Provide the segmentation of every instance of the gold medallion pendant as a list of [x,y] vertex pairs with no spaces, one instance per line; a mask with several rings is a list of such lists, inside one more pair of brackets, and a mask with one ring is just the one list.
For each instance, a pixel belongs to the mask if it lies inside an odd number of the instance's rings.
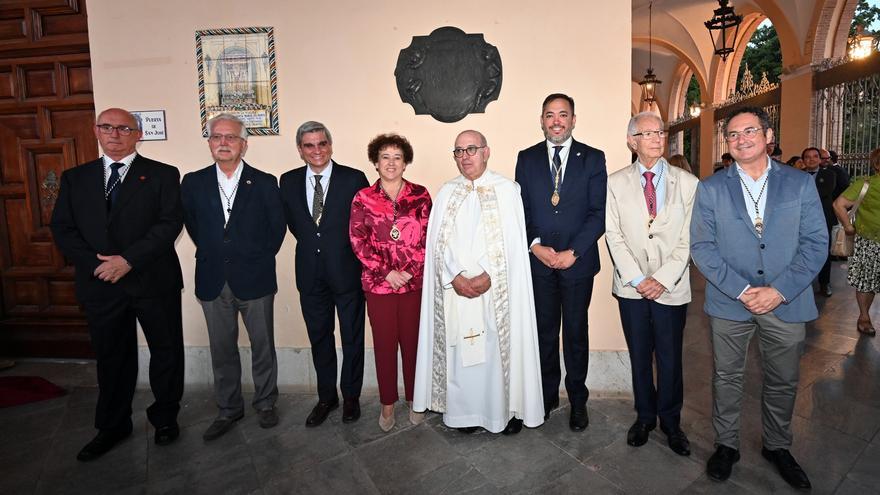
[[761,217],[756,217],[754,226],[757,234],[759,237],[763,234],[764,226],[763,222]]
[[560,196],[558,192],[554,191],[551,197],[551,203],[553,206],[557,206],[559,204],[560,200]]
[[390,231],[390,235],[391,239],[395,241],[399,240],[400,236],[400,231],[396,225],[395,223]]

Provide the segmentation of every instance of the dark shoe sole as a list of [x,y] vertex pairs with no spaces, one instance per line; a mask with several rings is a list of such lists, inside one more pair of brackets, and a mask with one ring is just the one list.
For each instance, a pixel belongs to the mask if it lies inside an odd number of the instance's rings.
[[244,417],[243,414],[236,417],[230,418],[230,422],[226,426],[226,427],[218,432],[211,435],[204,434],[203,435],[203,441],[208,442],[215,440],[223,436],[227,433],[234,427],[236,423]]

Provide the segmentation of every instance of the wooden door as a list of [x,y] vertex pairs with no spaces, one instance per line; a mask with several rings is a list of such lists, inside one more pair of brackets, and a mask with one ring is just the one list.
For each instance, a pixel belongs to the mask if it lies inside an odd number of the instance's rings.
[[0,0],[0,292],[0,356],[88,357],[91,353],[86,323],[74,294],[73,271],[54,244],[49,227],[62,171],[97,157],[97,144],[92,130],[95,118],[85,4],[84,0]]

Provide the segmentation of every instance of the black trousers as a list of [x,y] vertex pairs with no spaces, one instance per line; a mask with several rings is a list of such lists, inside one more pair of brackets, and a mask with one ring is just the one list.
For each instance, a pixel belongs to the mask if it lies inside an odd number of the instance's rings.
[[147,409],[148,420],[157,428],[176,424],[184,381],[184,360],[181,306],[181,292],[177,289],[157,298],[140,298],[129,296],[120,290],[117,297],[83,302],[90,331],[92,346],[97,358],[97,368],[99,395],[95,416],[95,428],[106,431],[131,431],[131,406],[138,374],[138,354],[136,322],[139,320],[150,351],[149,378],[155,401]]
[[[819,284],[824,285],[828,285],[830,282],[831,267],[832,257],[829,255],[826,260],[819,272],[817,278]],[[829,223],[827,225],[829,240],[829,252],[831,245],[832,240],[831,237],[831,231],[833,224]]]
[[547,275],[532,275],[535,299],[539,349],[541,365],[544,402],[558,402],[558,392],[561,379],[561,372],[559,356],[560,323],[562,328],[563,354],[566,369],[565,386],[571,405],[575,407],[581,407],[585,405],[589,395],[586,383],[589,355],[588,322],[588,308],[590,303],[593,285],[593,277],[582,278],[573,280],[561,277],[559,271],[554,271]]
[[359,398],[363,384],[364,354],[365,298],[361,289],[340,293],[334,292],[323,278],[318,277],[309,292],[300,294],[300,301],[310,343],[316,372],[319,400],[324,402],[337,400],[336,378],[337,374],[337,360],[335,338],[335,311],[339,317],[343,359],[341,374],[339,378],[339,385],[343,398]]
[[[680,414],[683,402],[682,353],[683,330],[686,322],[687,304],[671,306],[644,299],[629,299],[617,297],[622,325],[630,356],[635,407],[639,422],[654,425],[659,417],[661,428],[667,431],[678,429],[680,422]],[[654,376],[654,365],[656,361],[656,386]]]

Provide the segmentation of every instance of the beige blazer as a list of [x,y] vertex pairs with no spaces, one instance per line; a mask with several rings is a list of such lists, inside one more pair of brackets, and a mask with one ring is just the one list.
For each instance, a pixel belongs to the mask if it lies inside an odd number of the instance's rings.
[[666,192],[664,206],[654,220],[650,221],[641,183],[638,163],[634,163],[608,176],[607,187],[606,228],[605,237],[614,266],[612,293],[620,297],[638,300],[642,296],[628,283],[640,276],[651,276],[668,289],[655,301],[665,305],[681,305],[691,301],[689,274],[690,222],[698,180],[694,175],[667,163],[664,178],[666,182]]

